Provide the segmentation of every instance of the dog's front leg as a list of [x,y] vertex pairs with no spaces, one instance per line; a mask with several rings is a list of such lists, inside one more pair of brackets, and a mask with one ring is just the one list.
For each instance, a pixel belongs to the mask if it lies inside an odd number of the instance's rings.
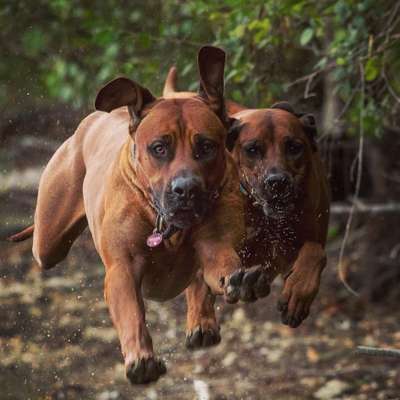
[[265,269],[260,266],[253,267],[245,270],[242,266],[240,259],[233,246],[226,242],[221,242],[206,241],[199,243],[196,247],[202,267],[204,280],[211,290],[213,294],[220,295],[224,295],[225,300],[229,303],[235,303],[240,300],[246,302],[252,302],[268,295],[270,291],[269,280]]
[[221,338],[219,331],[219,326],[216,319],[214,307],[215,295],[212,294],[210,289],[204,281],[202,270],[199,270],[195,278],[188,287],[185,292],[187,304],[187,316],[186,339],[186,347],[192,350],[199,348],[212,346],[217,344],[220,342]]
[[283,323],[293,328],[298,327],[305,318],[309,315],[310,308],[313,301],[318,292],[320,283],[320,276],[326,264],[326,254],[321,244],[316,242],[306,242],[301,248],[291,271],[285,280],[284,287],[278,303],[278,309],[281,313]]
[[154,357],[152,340],[145,323],[145,313],[144,304],[141,292],[141,275],[140,273],[143,269],[144,260],[140,257],[135,257],[134,262],[132,266],[128,264],[124,265],[118,264],[107,267],[105,281],[105,296],[109,309],[113,323],[117,330],[121,345],[122,352],[125,360],[126,374],[131,383],[136,384],[146,383],[157,380],[160,376],[166,372],[166,367],[162,361]]

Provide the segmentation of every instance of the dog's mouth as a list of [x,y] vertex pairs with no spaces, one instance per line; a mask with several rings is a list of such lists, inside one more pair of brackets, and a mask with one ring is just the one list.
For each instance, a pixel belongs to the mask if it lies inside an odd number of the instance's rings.
[[283,190],[277,191],[265,191],[264,188],[260,188],[257,190],[258,194],[258,202],[260,206],[261,206],[266,217],[273,219],[281,219],[291,214],[295,207],[295,204],[299,194],[298,191],[294,185],[290,185]]
[[279,219],[284,217],[288,215],[293,211],[294,207],[294,201],[276,201],[266,200],[262,205],[263,211],[266,217],[268,217],[274,219]]
[[203,216],[203,212],[197,207],[181,206],[172,210],[170,209],[167,213],[166,222],[173,225],[178,228],[182,229],[189,228],[202,220]]
[[165,196],[161,213],[167,225],[172,225],[180,229],[186,229],[202,221],[206,213],[207,209],[207,202],[203,198],[204,196],[185,202],[180,202],[172,199],[167,196]]

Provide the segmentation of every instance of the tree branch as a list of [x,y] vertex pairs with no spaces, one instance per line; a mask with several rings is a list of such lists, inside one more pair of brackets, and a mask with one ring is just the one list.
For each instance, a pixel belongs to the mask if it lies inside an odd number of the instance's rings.
[[395,349],[381,348],[372,347],[366,346],[357,346],[356,353],[356,354],[363,355],[371,356],[388,357],[400,358],[400,350]]
[[359,145],[357,157],[357,177],[353,203],[350,210],[340,251],[338,265],[338,269],[339,277],[346,289],[352,294],[356,296],[360,296],[357,292],[353,290],[347,282],[344,269],[343,259],[347,240],[349,236],[355,208],[355,205],[359,195],[361,184],[363,160],[364,138],[364,113],[365,91],[365,84],[364,67],[361,59],[359,63],[361,86],[361,102],[359,120],[360,131],[359,138]]
[[342,214],[347,214],[351,212],[362,213],[378,214],[389,213],[395,213],[400,212],[400,203],[371,204],[367,204],[360,202],[355,203],[357,204],[352,205],[342,204],[338,203],[331,206],[330,210],[331,214],[339,215]]

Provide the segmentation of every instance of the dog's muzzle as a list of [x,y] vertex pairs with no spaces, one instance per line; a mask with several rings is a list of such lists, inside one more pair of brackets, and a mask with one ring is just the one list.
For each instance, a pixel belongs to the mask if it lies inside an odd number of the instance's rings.
[[291,177],[286,173],[272,173],[267,176],[264,180],[264,190],[265,192],[273,195],[282,193],[286,192],[291,185]]
[[290,212],[295,201],[296,192],[293,178],[287,172],[281,171],[283,172],[274,172],[267,174],[259,185],[260,190],[259,191],[261,200],[261,205],[266,216],[272,218],[280,218],[285,214]]
[[266,201],[271,202],[287,202],[293,194],[294,190],[294,186],[292,177],[288,173],[284,172],[275,172],[266,175],[261,184],[260,191],[262,196]]
[[195,223],[201,220],[205,213],[207,208],[207,195],[202,181],[199,177],[192,175],[177,176],[172,180],[164,196],[164,200],[165,220],[170,224],[182,229],[190,227]]

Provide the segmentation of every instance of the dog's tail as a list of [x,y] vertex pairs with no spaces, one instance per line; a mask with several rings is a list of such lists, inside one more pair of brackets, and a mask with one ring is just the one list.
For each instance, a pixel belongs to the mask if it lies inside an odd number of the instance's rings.
[[20,242],[25,240],[33,236],[34,228],[34,224],[32,224],[32,225],[17,233],[7,238],[8,241],[15,242]]
[[163,92],[163,96],[165,97],[169,97],[167,96],[171,95],[177,91],[176,85],[177,81],[177,70],[175,66],[174,66],[172,67],[171,67],[167,75],[165,82]]

